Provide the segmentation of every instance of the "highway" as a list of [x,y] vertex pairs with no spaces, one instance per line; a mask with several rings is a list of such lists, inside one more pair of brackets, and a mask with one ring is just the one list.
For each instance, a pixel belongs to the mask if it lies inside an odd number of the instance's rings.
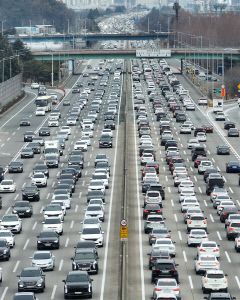
[[[142,208],[143,198],[141,191],[141,168],[138,153],[139,140],[136,125],[135,114],[133,107],[131,73],[122,74],[122,90],[114,135],[114,144],[113,149],[98,149],[98,140],[104,125],[103,117],[113,78],[110,76],[109,84],[106,89],[91,145],[85,155],[85,165],[82,178],[78,182],[72,198],[72,208],[68,211],[64,221],[64,232],[60,239],[61,243],[60,249],[53,251],[56,258],[56,269],[52,272],[46,272],[46,288],[44,292],[37,295],[38,299],[63,299],[63,280],[71,269],[71,258],[74,252],[74,247],[79,239],[79,235],[86,205],[86,197],[87,187],[94,169],[94,160],[97,153],[106,153],[109,157],[111,168],[111,187],[106,193],[106,217],[103,225],[104,235],[104,247],[99,249],[99,275],[93,275],[93,299],[108,300],[119,299],[120,291],[120,240],[119,236],[123,194],[124,158],[127,163],[126,178],[127,211],[129,228],[129,238],[127,244],[127,299],[150,299],[153,289],[151,282],[151,272],[148,268],[148,254],[152,248],[148,243],[148,235],[143,232]],[[171,231],[172,238],[176,243],[177,254],[175,260],[178,266],[182,299],[187,300],[194,299],[198,300],[204,298],[201,289],[201,276],[195,274],[193,261],[196,254],[196,248],[187,246],[186,226],[183,221],[183,215],[180,210],[177,190],[173,185],[173,180],[166,163],[164,147],[160,146],[159,125],[155,117],[146,92],[147,88],[145,80],[141,77],[141,84],[144,90],[147,111],[151,127],[151,133],[156,153],[156,159],[160,164],[160,181],[165,187],[166,198],[163,202],[163,214],[166,218],[166,225]],[[0,287],[0,300],[11,299],[17,290],[17,276],[23,268],[30,265],[30,257],[36,249],[37,234],[41,231],[43,218],[42,212],[44,207],[50,202],[52,194],[60,169],[67,165],[68,154],[73,148],[73,143],[81,137],[80,123],[73,127],[58,169],[50,169],[50,176],[47,188],[41,188],[41,201],[33,203],[34,215],[28,219],[23,219],[23,230],[21,234],[15,236],[16,245],[11,251],[11,257],[9,261],[0,263],[3,270],[3,281]],[[215,210],[205,192],[205,184],[202,177],[193,166],[187,145],[190,135],[179,134],[180,123],[176,123],[172,118],[172,114],[168,111],[174,133],[174,137],[178,142],[178,147],[187,167],[189,175],[195,184],[196,195],[207,218],[209,237],[220,245],[221,255],[220,261],[221,267],[228,275],[229,291],[235,296],[239,296],[240,284],[239,255],[234,249],[234,242],[226,240],[224,225],[220,222]],[[239,138],[228,138],[223,127],[223,122],[216,122],[211,108],[201,108],[197,106],[197,99],[200,95],[194,87],[180,75],[177,75],[180,82],[189,92],[196,105],[196,110],[186,113],[188,118],[198,127],[207,123],[212,123],[214,127],[214,133],[207,134],[206,148],[208,156],[224,176],[229,193],[236,205],[240,208],[238,174],[229,174],[225,172],[225,163],[231,160],[239,160],[240,151],[239,146]],[[7,166],[12,159],[20,160],[18,156],[20,149],[24,146],[23,133],[30,128],[18,126],[22,118],[28,116],[31,120],[30,130],[38,132],[39,127],[46,123],[47,117],[34,117],[36,92],[28,90],[28,96],[0,119],[0,165]],[[5,174],[6,178],[13,178],[17,186],[17,191],[13,194],[3,194],[3,207],[0,213],[1,218],[4,214],[11,212],[11,207],[15,200],[21,200],[21,188],[30,184],[32,169],[36,163],[43,161],[43,153],[31,159],[22,160],[24,164],[24,174]],[[72,78],[66,87],[67,97],[72,103],[78,98],[78,94],[72,94],[71,89],[79,79],[85,84],[88,79],[79,75]],[[239,109],[236,103],[223,107],[229,119],[234,121],[239,125]],[[216,156],[216,146],[224,143],[231,146],[231,156]],[[70,107],[59,104],[62,115],[61,124],[65,123]],[[94,67],[98,65],[98,61],[89,61],[84,64],[84,69],[88,63]],[[87,115],[89,108],[88,104],[81,113],[81,118]],[[131,67],[131,61],[124,61],[124,67],[129,71]],[[56,135],[58,128],[51,128],[51,135],[50,139]],[[94,100],[94,92],[91,92],[89,101]],[[162,103],[167,111],[166,102],[162,96]],[[169,64],[176,65],[176,60],[170,60]],[[161,90],[156,85],[159,95]],[[126,149],[123,147],[126,138]],[[98,78],[96,86],[100,83]],[[126,132],[124,127],[126,123]]]

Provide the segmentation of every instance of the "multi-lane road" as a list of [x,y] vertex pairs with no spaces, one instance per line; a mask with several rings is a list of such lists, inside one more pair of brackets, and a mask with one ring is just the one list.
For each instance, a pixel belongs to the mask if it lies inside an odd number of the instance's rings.
[[[106,217],[103,225],[104,235],[104,247],[99,250],[99,274],[93,276],[93,298],[102,300],[119,299],[121,271],[120,266],[121,257],[120,248],[120,221],[123,209],[122,205],[124,195],[126,195],[126,209],[129,228],[129,236],[127,244],[126,267],[126,299],[148,299],[152,296],[151,272],[148,268],[148,254],[152,248],[148,243],[148,235],[144,234],[142,212],[143,196],[141,192],[141,168],[138,153],[139,140],[136,125],[135,113],[133,108],[132,81],[130,72],[123,72],[121,79],[121,93],[113,141],[113,149],[99,149],[98,142],[104,123],[103,115],[107,108],[107,101],[114,75],[110,76],[92,139],[88,150],[85,154],[85,164],[82,177],[78,182],[72,198],[72,208],[68,211],[64,221],[64,232],[60,239],[60,249],[53,251],[56,258],[56,269],[52,272],[46,272],[46,290],[36,296],[40,299],[63,299],[63,280],[71,269],[71,258],[74,252],[74,247],[79,239],[81,226],[87,204],[86,200],[87,186],[94,170],[94,162],[96,154],[104,152],[108,155],[111,167],[110,189],[106,193]],[[165,160],[165,150],[160,144],[159,126],[147,96],[147,88],[145,80],[141,76],[141,83],[144,93],[146,108],[151,127],[151,134],[156,154],[156,159],[160,166],[159,180],[165,187],[166,198],[163,202],[163,214],[166,218],[166,225],[171,231],[172,240],[176,242],[176,256],[175,261],[179,264],[178,268],[182,299],[203,299],[201,288],[201,276],[195,274],[194,267],[194,258],[196,254],[196,248],[188,248],[187,243],[187,233],[180,207],[177,190],[173,185],[173,180]],[[50,169],[50,177],[48,181],[48,188],[41,188],[41,200],[33,205],[33,216],[28,219],[23,219],[23,230],[21,234],[15,236],[16,245],[11,251],[11,259],[7,262],[0,262],[3,269],[3,281],[0,287],[0,300],[11,299],[17,290],[17,276],[23,268],[30,265],[32,253],[36,251],[37,235],[42,230],[43,209],[51,200],[52,195],[60,170],[67,165],[68,154],[73,148],[74,142],[81,138],[81,129],[79,121],[76,126],[72,126],[72,133],[68,141],[58,169]],[[238,296],[240,288],[239,254],[235,252],[233,242],[226,239],[224,225],[220,222],[215,210],[205,192],[205,184],[202,177],[193,166],[187,144],[190,135],[179,135],[179,126],[168,111],[175,138],[178,142],[178,147],[187,167],[189,175],[194,182],[197,197],[207,219],[209,237],[220,245],[221,255],[220,261],[222,269],[228,274],[229,290],[234,296]],[[217,168],[222,172],[230,195],[238,207],[240,203],[238,180],[238,175],[225,173],[225,163],[231,160],[239,160],[239,138],[228,138],[221,122],[216,122],[210,108],[201,108],[196,105],[196,110],[186,113],[188,118],[198,127],[210,122],[214,127],[214,133],[207,135],[206,149],[209,157]],[[31,121],[31,130],[36,131],[47,121],[47,117],[35,117],[35,106],[34,101],[37,96],[34,90],[28,91],[27,96],[23,101],[8,112],[0,120],[0,165],[7,166],[12,159],[19,160],[19,150],[24,147],[23,134],[29,128],[19,127],[19,123],[22,118],[28,116]],[[3,194],[3,207],[0,212],[0,216],[11,212],[11,207],[15,201],[21,199],[21,189],[26,185],[31,184],[31,178],[32,170],[35,164],[43,161],[43,153],[31,159],[24,160],[24,174],[6,174],[5,177],[14,179],[18,190],[13,194]],[[89,80],[85,77],[73,76],[66,87],[66,97],[73,103],[80,96],[71,93],[71,89],[77,81],[82,81],[83,85]],[[227,117],[236,122],[239,128],[239,109],[236,103],[224,107]],[[191,97],[195,103],[200,94],[183,76],[177,75],[178,79],[185,88],[189,90]],[[231,146],[231,156],[216,156],[216,146],[224,143]],[[65,124],[70,108],[59,103],[59,107],[62,113],[61,124]],[[91,92],[88,104],[81,112],[81,119],[88,114],[89,104],[94,98],[94,92]],[[124,61],[124,71],[131,71],[131,61]],[[51,135],[48,140],[57,135],[59,128],[51,128]],[[98,61],[85,62],[83,69],[88,64],[98,66]],[[124,176],[126,176],[126,194],[123,189]],[[176,61],[170,59],[169,64],[176,65]],[[162,96],[163,105],[167,111],[166,103]],[[157,91],[160,95],[160,90],[156,84]],[[99,84],[99,77],[95,85]]]

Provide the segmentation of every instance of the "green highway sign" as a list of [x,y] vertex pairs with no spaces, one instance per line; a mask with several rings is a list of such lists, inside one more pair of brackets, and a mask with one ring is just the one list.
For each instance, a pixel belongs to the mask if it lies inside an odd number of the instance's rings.
[[221,94],[221,89],[215,89],[215,93],[217,94]]

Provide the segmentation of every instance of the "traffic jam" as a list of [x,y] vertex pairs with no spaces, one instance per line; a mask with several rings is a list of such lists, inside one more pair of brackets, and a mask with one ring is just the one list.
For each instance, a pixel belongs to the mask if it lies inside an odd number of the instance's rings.
[[[239,286],[238,276],[234,276],[234,265],[228,275],[224,269],[225,264],[233,262],[224,245],[229,245],[230,251],[236,256],[240,249],[240,223],[239,202],[234,200],[233,189],[228,187],[225,173],[239,173],[239,161],[227,159],[226,169],[221,169],[217,166],[216,157],[229,157],[231,150],[228,144],[219,144],[213,155],[209,155],[208,142],[216,135],[213,122],[205,122],[203,116],[197,124],[194,116],[199,113],[196,102],[191,98],[189,91],[184,88],[179,79],[172,71],[171,66],[164,60],[150,59],[132,60],[132,91],[136,129],[138,165],[139,171],[139,190],[142,195],[142,218],[144,269],[149,270],[145,272],[146,297],[156,300],[171,299],[235,299],[230,287],[234,284],[235,294]],[[224,129],[229,131],[232,122],[224,122]],[[238,175],[228,174],[233,177],[232,182],[238,182]],[[218,229],[213,229],[213,223]],[[218,118],[219,111],[216,116],[216,122]]]
[[[122,72],[123,64],[122,60],[97,61],[95,68],[96,72],[88,73],[92,67],[89,63],[83,73],[68,94],[59,102],[50,103],[49,92],[42,86],[36,88],[40,91],[36,102],[36,111],[35,118],[42,118],[43,122],[38,130],[31,129],[31,120],[26,116],[20,122],[19,126],[23,133],[24,145],[16,157],[3,172],[0,185],[2,200],[6,197],[20,191],[20,196],[14,198],[14,203],[2,217],[0,224],[0,261],[11,261],[12,248],[18,248],[18,238],[15,234],[24,234],[24,223],[26,218],[34,218],[35,222],[33,226],[36,233],[36,237],[24,245],[25,251],[32,242],[35,249],[30,258],[29,264],[19,267],[19,261],[13,272],[19,274],[16,280],[15,294],[11,294],[11,299],[53,299],[56,292],[57,299],[88,298],[97,297],[101,279],[96,280],[100,269],[103,265],[104,230],[107,226],[108,218],[108,207],[110,200],[112,176],[111,164],[114,156],[113,149],[119,115],[119,103],[121,98]],[[76,242],[74,248],[68,250],[67,264],[69,270],[67,277],[63,272],[61,286],[55,285],[49,290],[50,281],[55,279],[48,271],[61,271],[65,262],[66,256],[61,251],[68,248],[72,238]],[[15,182],[19,176],[24,175],[25,167],[30,163],[32,171],[21,189]],[[0,271],[0,281],[4,283],[6,267]],[[40,216],[36,211],[41,202]],[[66,228],[64,223],[66,219],[70,226]],[[79,221],[79,217],[83,211],[83,218]],[[72,217],[76,215],[77,223]],[[23,255],[28,255],[24,250]],[[69,221],[68,214],[71,216]]]

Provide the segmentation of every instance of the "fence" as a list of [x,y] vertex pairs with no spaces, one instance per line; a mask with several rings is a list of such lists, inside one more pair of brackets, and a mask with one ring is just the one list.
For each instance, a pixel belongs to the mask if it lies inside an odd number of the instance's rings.
[[13,103],[15,99],[16,99],[23,93],[22,74],[23,73],[21,73],[13,77],[2,83],[0,83],[0,112],[4,110],[3,109],[11,103]]

